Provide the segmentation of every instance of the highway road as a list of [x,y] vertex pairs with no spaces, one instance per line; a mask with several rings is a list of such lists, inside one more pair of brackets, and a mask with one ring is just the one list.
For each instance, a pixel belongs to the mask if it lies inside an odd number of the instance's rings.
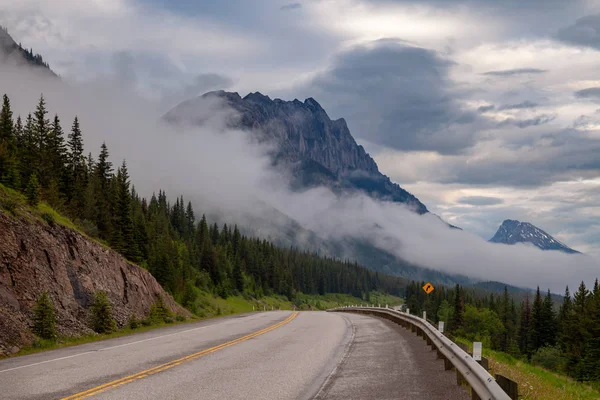
[[469,399],[467,391],[457,386],[454,372],[444,372],[443,364],[423,341],[412,333],[386,320],[362,315],[343,313],[273,311],[248,314],[179,325],[114,339],[8,359],[0,360],[0,398],[9,399],[245,399]]

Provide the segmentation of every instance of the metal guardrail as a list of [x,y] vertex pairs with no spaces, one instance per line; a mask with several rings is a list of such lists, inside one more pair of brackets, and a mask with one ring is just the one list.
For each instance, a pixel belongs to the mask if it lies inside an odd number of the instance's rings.
[[433,347],[437,349],[439,357],[444,359],[446,369],[456,369],[458,383],[465,382],[472,388],[472,399],[489,400],[510,400],[509,396],[486,370],[465,351],[439,331],[430,323],[422,318],[400,311],[377,307],[344,307],[327,310],[338,312],[353,312],[378,315],[391,320],[411,329],[421,336]]

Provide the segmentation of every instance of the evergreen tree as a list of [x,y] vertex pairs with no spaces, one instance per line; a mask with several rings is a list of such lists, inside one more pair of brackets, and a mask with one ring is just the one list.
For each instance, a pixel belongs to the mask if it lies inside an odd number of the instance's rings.
[[48,138],[50,130],[50,122],[46,117],[48,113],[43,95],[39,99],[38,105],[34,114],[33,127],[36,142],[37,156],[34,160],[39,181],[43,189],[47,188],[50,182],[53,173],[52,168],[52,156],[48,150]]
[[463,323],[464,303],[461,294],[460,289],[460,285],[456,284],[454,295],[454,300],[453,317],[451,323],[451,328],[453,332],[455,332],[463,327]]
[[47,292],[45,291],[37,298],[33,318],[34,323],[32,332],[42,339],[55,339],[57,335],[55,325],[56,327],[56,318],[54,305]]
[[520,352],[525,355],[530,359],[532,353],[531,334],[531,311],[529,299],[529,296],[527,295],[521,306],[521,312],[518,337],[519,345]]
[[563,299],[563,303],[559,311],[558,320],[558,327],[559,331],[558,336],[558,341],[561,348],[563,352],[565,352],[569,341],[570,332],[572,328],[571,324],[572,318],[572,314],[573,310],[572,301],[568,286],[567,285]]
[[112,209],[111,204],[111,189],[112,164],[108,159],[109,154],[106,144],[102,143],[101,150],[94,170],[95,174],[95,182],[96,214],[96,222],[101,238],[108,239],[113,236],[113,230],[111,214]]
[[530,331],[531,351],[536,352],[540,347],[544,346],[544,315],[543,304],[540,292],[539,286],[538,285],[531,312],[531,327]]
[[116,330],[116,322],[112,315],[112,307],[105,291],[97,291],[94,296],[93,302],[91,308],[91,328],[98,333],[110,333]]
[[2,108],[0,112],[0,183],[16,188],[19,186],[19,174],[17,162],[17,145],[13,123],[13,116],[9,98],[4,94]]
[[583,281],[579,287],[573,298],[573,312],[571,320],[571,331],[566,343],[566,355],[568,359],[567,369],[572,376],[578,380],[582,381],[590,378],[590,371],[587,370],[584,359],[591,335],[591,327],[593,323],[591,308],[590,294]]
[[29,205],[34,206],[34,207],[38,205],[40,198],[40,186],[36,174],[30,175],[30,178],[26,190],[26,195]]
[[556,344],[557,331],[556,322],[556,316],[550,291],[549,289],[543,303],[543,313],[542,311],[543,319],[542,317],[543,323],[542,329],[543,337],[543,346],[555,346]]

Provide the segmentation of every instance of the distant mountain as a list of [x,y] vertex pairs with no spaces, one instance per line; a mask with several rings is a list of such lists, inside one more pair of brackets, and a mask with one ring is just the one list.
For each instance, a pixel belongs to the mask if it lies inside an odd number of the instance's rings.
[[31,49],[27,50],[21,44],[17,44],[8,32],[6,28],[0,26],[0,64],[11,63],[18,65],[27,65],[38,68],[41,71],[43,71],[53,76],[57,76],[50,68],[47,62],[45,62],[40,54],[34,54]]
[[553,237],[544,231],[527,222],[522,222],[515,220],[505,220],[500,227],[490,242],[507,244],[526,243],[530,243],[543,250],[558,250],[569,254],[580,253],[570,248]]
[[278,99],[273,100],[258,92],[249,94],[243,98],[237,93],[217,91],[181,103],[165,115],[166,120],[173,123],[202,124],[203,118],[199,113],[203,103],[212,99],[220,100],[237,112],[236,116],[228,121],[229,126],[252,131],[258,140],[276,144],[276,149],[272,155],[274,164],[285,166],[291,171],[294,178],[291,184],[293,188],[300,189],[316,186],[326,186],[338,193],[359,191],[377,199],[405,204],[419,214],[428,213],[427,207],[413,195],[402,188],[380,172],[376,163],[353,138],[344,119],[332,120],[315,99],[285,101]]

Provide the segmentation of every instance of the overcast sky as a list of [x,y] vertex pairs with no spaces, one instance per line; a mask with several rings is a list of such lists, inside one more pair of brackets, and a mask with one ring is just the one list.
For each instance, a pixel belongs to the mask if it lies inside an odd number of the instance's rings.
[[315,97],[333,118],[345,117],[354,136],[375,158],[383,172],[411,192],[445,220],[489,239],[503,220],[509,218],[530,221],[579,251],[600,254],[600,3],[590,0],[419,0],[316,0],[312,1],[250,0],[195,1],[191,0],[19,0],[0,0],[0,21],[18,41],[42,54],[56,72],[69,80],[85,80],[101,75],[115,78],[167,106],[209,90],[224,89],[245,93],[256,91],[285,99]]

